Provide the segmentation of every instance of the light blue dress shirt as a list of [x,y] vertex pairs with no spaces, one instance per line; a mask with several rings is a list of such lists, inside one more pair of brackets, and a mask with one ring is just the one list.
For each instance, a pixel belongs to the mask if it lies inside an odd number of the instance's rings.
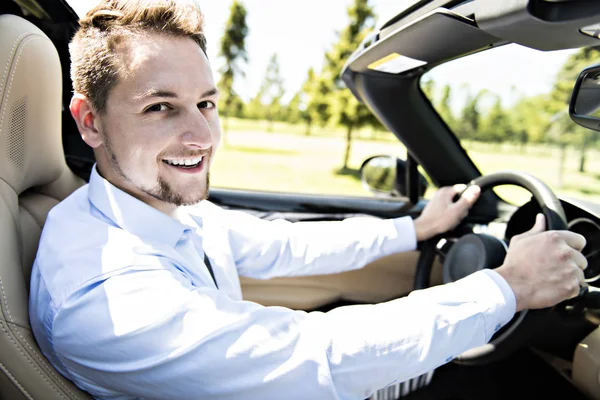
[[[259,399],[364,399],[378,389],[428,372],[468,349],[487,343],[496,331],[515,315],[515,298],[508,284],[494,271],[480,271],[456,283],[413,292],[410,296],[380,304],[342,307],[326,313],[296,311],[281,307],[266,307],[242,299],[239,275],[257,278],[333,273],[359,268],[381,256],[415,249],[414,225],[410,217],[386,220],[356,217],[339,222],[294,223],[262,220],[240,211],[225,210],[205,200],[194,207],[182,207],[176,220],[162,213],[109,184],[94,169],[89,182],[49,212],[31,277],[30,310],[32,330],[44,354],[62,374],[99,399]],[[217,289],[203,261],[204,250],[210,259],[220,289]]]

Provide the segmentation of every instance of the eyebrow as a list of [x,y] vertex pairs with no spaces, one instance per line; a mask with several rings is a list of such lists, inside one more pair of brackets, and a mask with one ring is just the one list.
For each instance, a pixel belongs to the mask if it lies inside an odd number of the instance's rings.
[[[166,90],[154,89],[150,89],[146,91],[133,97],[133,100],[137,102],[138,101],[144,100],[148,98],[154,97],[171,98],[176,98],[179,96],[174,92]],[[218,93],[218,89],[214,87],[202,93],[201,98],[213,96]]]

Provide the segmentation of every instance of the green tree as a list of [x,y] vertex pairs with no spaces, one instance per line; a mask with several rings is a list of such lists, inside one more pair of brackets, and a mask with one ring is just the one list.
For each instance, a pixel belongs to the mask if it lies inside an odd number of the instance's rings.
[[509,115],[502,106],[501,100],[498,96],[495,102],[491,108],[482,120],[481,129],[483,135],[482,138],[485,141],[497,143],[514,140],[515,136],[515,131],[511,119]]
[[263,104],[267,105],[264,115],[268,122],[267,130],[272,133],[273,129],[273,120],[281,120],[282,107],[281,100],[285,92],[283,79],[281,76],[279,63],[277,54],[276,53],[271,56],[268,64],[263,83],[261,86],[259,94],[261,94],[260,101]]
[[426,97],[426,98],[430,100],[434,98],[435,86],[435,82],[430,78],[425,78],[421,83],[421,88]]
[[250,119],[257,120],[263,120],[266,116],[265,111],[265,107],[261,100],[263,94],[260,89],[257,94],[249,100],[245,107],[245,117]]
[[310,137],[313,121],[315,120],[316,102],[317,98],[315,94],[317,86],[317,77],[312,66],[308,71],[306,79],[302,86],[300,95],[302,112],[301,113],[301,117],[306,125],[305,135]]
[[[580,72],[586,67],[597,62],[600,57],[600,46],[594,46],[581,49],[571,55],[563,65],[557,76],[557,79],[551,93],[551,101],[549,105],[550,111],[554,114],[566,109],[568,105],[576,79]],[[573,145],[579,145],[580,155],[579,172],[585,172],[586,158],[586,150],[592,143],[597,140],[598,135],[591,131],[583,128],[571,121],[570,123],[565,126],[563,134],[568,138],[568,142]]]
[[301,93],[301,106],[302,112],[301,116],[306,125],[305,135],[310,136],[313,125],[318,124],[325,127],[330,117],[330,103],[328,97],[331,91],[330,82],[328,82],[322,77],[317,75],[312,67],[308,71],[306,79],[302,86]]
[[513,119],[518,141],[523,146],[526,142],[540,143],[548,140],[548,125],[552,117],[546,108],[546,104],[548,100],[548,96],[544,94],[530,97],[521,97],[507,112]]
[[452,99],[452,93],[450,85],[446,84],[442,89],[442,96],[440,100],[439,104],[437,108],[440,115],[449,127],[452,132],[456,131],[456,119],[453,114],[450,106]]
[[317,123],[319,126],[324,127],[330,122],[332,115],[332,97],[331,80],[321,75],[317,77],[315,90],[312,94],[312,100],[311,98],[313,113],[313,121]]
[[227,144],[228,121],[230,116],[240,114],[241,106],[239,106],[244,104],[234,90],[234,82],[238,76],[244,76],[243,65],[248,62],[248,56],[245,45],[245,40],[248,33],[248,27],[246,23],[247,12],[243,4],[239,0],[234,0],[231,5],[229,17],[225,26],[225,32],[221,39],[218,56],[223,58],[225,62],[219,71],[221,75],[217,85],[220,91],[220,96],[219,103],[220,112],[224,119],[223,129],[224,133],[224,144]]
[[468,95],[465,105],[460,113],[459,120],[456,124],[456,128],[457,136],[462,139],[470,139],[472,140],[477,138],[480,127],[481,117],[478,106],[480,99],[484,94],[483,90],[474,95]]
[[365,105],[357,101],[350,91],[345,88],[340,76],[343,66],[358,45],[372,28],[374,20],[374,14],[368,0],[354,0],[347,10],[350,23],[338,34],[339,40],[327,54],[322,76],[330,83],[331,93],[332,114],[336,122],[346,128],[346,147],[343,162],[342,170],[347,170],[351,149],[353,134],[355,130],[370,123],[374,123],[375,117]]
[[245,110],[246,106],[242,98],[237,95],[235,95],[232,100],[231,103],[229,110],[229,116],[232,117],[240,118],[244,118],[245,114]]
[[547,133],[546,138],[547,141],[558,146],[560,150],[560,153],[558,166],[557,187],[562,188],[563,187],[567,148],[571,134],[569,131],[571,128],[573,123],[566,109],[562,109],[549,118],[546,128]]
[[281,119],[289,123],[296,124],[302,120],[302,110],[300,109],[301,97],[301,90],[295,94],[284,108],[284,111]]

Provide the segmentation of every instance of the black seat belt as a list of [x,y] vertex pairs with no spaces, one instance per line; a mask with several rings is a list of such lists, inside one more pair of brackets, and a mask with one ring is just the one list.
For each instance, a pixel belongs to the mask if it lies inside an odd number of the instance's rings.
[[214,273],[209,259],[208,258],[206,253],[204,253],[204,260],[205,264],[208,269],[217,289],[219,289]]

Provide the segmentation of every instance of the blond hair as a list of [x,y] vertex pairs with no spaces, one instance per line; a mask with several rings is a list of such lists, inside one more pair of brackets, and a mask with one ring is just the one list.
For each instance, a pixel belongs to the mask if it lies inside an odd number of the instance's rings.
[[192,38],[206,54],[206,41],[203,31],[203,17],[198,5],[191,0],[102,0],[100,4],[93,8],[79,21],[80,27],[74,36],[69,46],[71,61],[71,77],[74,91],[84,95],[90,99],[92,106],[102,114],[106,109],[106,102],[111,90],[118,82],[123,71],[116,48],[130,37],[153,33]]

